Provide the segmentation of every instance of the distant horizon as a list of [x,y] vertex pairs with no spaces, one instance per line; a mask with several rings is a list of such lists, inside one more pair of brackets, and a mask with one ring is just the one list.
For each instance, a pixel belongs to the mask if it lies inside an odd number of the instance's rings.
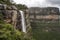
[[13,1],[17,4],[23,4],[27,6],[28,8],[33,7],[56,7],[60,8],[60,1],[58,0],[15,0]]
[[[28,7],[31,8],[49,8],[47,7]],[[54,7],[59,9],[59,13],[60,12],[60,8],[58,7]]]
[[[36,7],[39,8],[48,8],[46,7]],[[50,7],[54,7],[52,6],[47,6]],[[60,7],[55,7],[58,8]],[[30,6],[29,8],[31,8]]]

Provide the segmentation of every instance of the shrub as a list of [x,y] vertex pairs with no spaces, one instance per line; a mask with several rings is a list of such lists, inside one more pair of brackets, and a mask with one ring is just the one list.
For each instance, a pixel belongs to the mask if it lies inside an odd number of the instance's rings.
[[18,40],[16,39],[21,40],[22,35],[20,34],[23,34],[19,31],[13,28],[13,26],[9,24],[1,24],[0,27],[0,40]]

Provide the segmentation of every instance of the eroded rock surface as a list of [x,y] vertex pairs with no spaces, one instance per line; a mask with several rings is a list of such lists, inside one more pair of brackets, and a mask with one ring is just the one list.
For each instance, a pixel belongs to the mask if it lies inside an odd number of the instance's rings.
[[[14,27],[19,28],[21,26],[21,23],[20,18],[21,20],[20,15],[18,9],[16,7],[11,5],[12,6],[4,5],[1,4],[0,7],[0,14],[4,15],[3,16],[3,20],[7,23],[12,24]],[[18,27],[18,26],[19,26],[19,27]]]

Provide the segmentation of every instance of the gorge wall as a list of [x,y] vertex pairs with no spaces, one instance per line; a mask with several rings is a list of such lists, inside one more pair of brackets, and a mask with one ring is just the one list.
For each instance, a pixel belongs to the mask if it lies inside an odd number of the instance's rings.
[[58,17],[59,13],[59,8],[55,7],[48,7],[42,8],[36,7],[32,7],[30,8],[29,9],[30,19],[33,20],[48,20],[46,21],[51,20],[58,20],[58,19],[59,15]]

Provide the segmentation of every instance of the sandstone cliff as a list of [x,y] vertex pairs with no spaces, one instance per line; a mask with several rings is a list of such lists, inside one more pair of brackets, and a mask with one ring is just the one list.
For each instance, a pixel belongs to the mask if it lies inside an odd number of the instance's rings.
[[43,8],[37,7],[31,7],[30,9],[29,7],[29,12],[31,20],[52,20],[50,21],[54,20],[58,20],[58,19],[59,15],[58,17],[59,13],[59,8],[55,7],[47,7]]
[[[13,5],[11,6],[6,5],[4,4],[5,5],[1,4],[0,7],[0,14],[4,15],[3,16],[4,21],[9,24],[11,24],[15,27],[18,27],[15,25],[19,24],[20,25],[17,20],[19,20],[18,15],[19,17],[18,9],[14,6]],[[20,20],[19,22],[21,23]]]

